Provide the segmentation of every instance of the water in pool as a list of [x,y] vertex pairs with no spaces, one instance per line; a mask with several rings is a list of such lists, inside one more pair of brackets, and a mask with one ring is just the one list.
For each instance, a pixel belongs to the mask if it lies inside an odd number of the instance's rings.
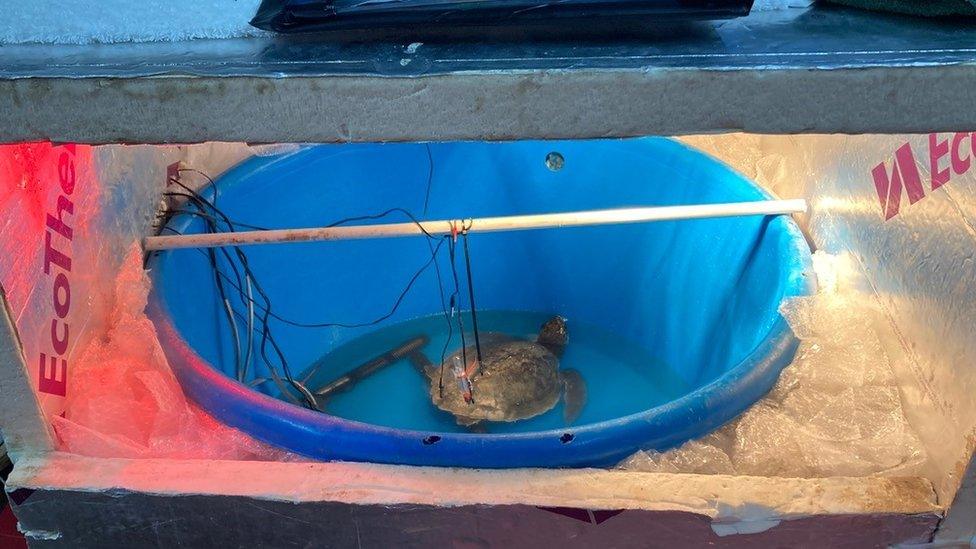
[[[587,398],[579,416],[572,424],[577,425],[603,421],[638,412],[674,399],[688,392],[691,388],[666,365],[645,349],[604,329],[569,319],[567,326],[569,340],[559,364],[559,369],[576,369],[585,381]],[[386,367],[346,390],[336,394],[324,402],[324,410],[336,416],[378,425],[405,429],[464,432],[468,429],[458,425],[452,414],[440,410],[432,404],[425,377],[405,358]],[[425,335],[431,339],[421,350],[433,363],[438,364],[448,334],[444,316],[434,315],[395,324],[351,341],[316,361],[301,377],[308,377],[307,386],[314,391],[337,379],[357,366],[420,335]],[[479,333],[497,332],[534,341],[539,329],[552,314],[503,311],[478,311]],[[490,433],[507,433],[557,429],[567,426],[563,418],[564,401],[561,397],[559,403],[552,409],[538,416],[514,422],[487,422],[478,427]],[[461,347],[456,331],[448,355]],[[445,370],[445,383],[453,383],[453,377]],[[474,338],[468,335],[468,345],[472,344]]]

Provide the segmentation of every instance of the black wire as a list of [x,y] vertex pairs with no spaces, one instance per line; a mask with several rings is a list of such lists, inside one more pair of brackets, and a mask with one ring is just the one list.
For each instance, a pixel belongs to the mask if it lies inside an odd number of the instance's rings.
[[[425,229],[421,221],[420,221],[408,211],[402,208],[394,207],[377,214],[366,215],[344,218],[326,225],[325,228],[330,228],[356,221],[371,220],[379,219],[394,213],[401,213],[408,217],[428,239],[434,239],[438,238]],[[274,229],[266,227],[225,219],[224,221],[232,226],[245,227],[260,231],[269,231]],[[195,211],[179,209],[173,209],[168,213],[177,214],[189,214],[211,219],[216,221],[216,218],[201,211]],[[163,196],[177,196],[186,197],[192,199],[199,197],[191,194],[175,192],[166,192]]]
[[[413,276],[398,297],[392,309],[387,313],[376,319],[361,323],[351,324],[330,322],[316,323],[303,322],[290,319],[269,311],[270,316],[281,322],[292,326],[304,328],[328,328],[332,327],[347,328],[355,328],[372,326],[389,318],[395,314],[406,295],[419,277],[436,259],[437,254],[444,239],[431,235],[413,215],[401,208],[392,208],[379,214],[353,217],[339,220],[326,227],[332,227],[353,221],[381,218],[395,212],[403,213],[415,223],[424,235],[431,239],[435,239],[439,241],[432,254],[432,259],[427,261]],[[438,279],[440,279],[439,268],[438,269]],[[244,291],[238,287],[238,291]]]
[[[246,254],[238,246],[232,246],[246,275],[265,303],[264,311],[264,318],[262,318],[262,336],[260,350],[262,358],[273,372],[272,363],[267,354],[267,344],[270,343],[277,356],[286,379],[305,399],[308,406],[313,409],[320,410],[319,406],[314,397],[306,388],[294,379],[287,361],[276,340],[271,332],[268,318],[271,313],[271,304],[270,299],[263,289],[250,268]],[[224,221],[230,231],[233,232],[233,223],[222,211],[194,190],[175,179],[170,180],[193,195],[191,199],[198,208],[202,211],[208,207]],[[243,293],[242,289],[238,287],[239,292]],[[218,189],[214,188],[215,195]]]
[[480,344],[479,330],[478,326],[475,300],[468,242],[468,231],[464,229],[461,233],[463,242],[466,272],[473,328],[475,341],[476,353],[478,364],[478,373],[481,374],[482,362],[482,354]]
[[[239,337],[233,317],[233,309],[230,305],[223,282],[220,276],[220,270],[217,263],[216,253],[212,248],[207,250],[206,255],[211,265],[214,275],[214,279],[220,301],[219,305],[226,315],[228,320],[228,328],[234,332],[235,346],[234,350],[235,360],[235,364],[239,368],[241,361],[239,341]],[[216,218],[208,215],[201,212],[209,232],[217,232]],[[230,261],[230,264],[234,269],[238,284],[241,284],[240,274]],[[186,196],[194,200],[198,200],[197,196],[186,194]],[[172,181],[185,188],[178,180],[172,179]],[[176,193],[165,193],[163,194],[170,195]]]
[[[453,340],[453,323],[444,298],[444,288],[439,266],[436,260],[436,252],[430,242],[430,235],[424,230],[428,237],[428,246],[435,258],[435,270],[438,282],[438,294],[441,301],[442,309],[448,331],[448,335],[446,339],[440,356],[438,389],[441,397],[443,397],[443,373],[447,352]],[[423,211],[424,216],[428,213],[429,202],[434,174],[434,163],[430,143],[425,142],[424,144],[428,162],[428,166]],[[457,289],[450,299],[453,309],[453,303],[456,303]],[[404,211],[405,215],[410,213]],[[454,268],[452,260],[452,269]]]
[[[268,228],[231,221],[227,216],[215,208],[218,189],[213,179],[203,172],[192,168],[181,168],[177,171],[187,171],[199,174],[207,179],[210,185],[214,190],[214,199],[212,203],[204,198],[196,191],[188,187],[177,179],[171,177],[170,181],[180,186],[191,194],[175,192],[165,192],[164,196],[183,196],[191,199],[196,198],[204,201],[215,209],[229,226],[235,225],[260,230],[272,230]],[[404,208],[394,207],[378,214],[350,217],[339,220],[325,226],[329,228],[355,221],[378,219],[395,212],[402,213],[416,225],[427,238],[436,238],[427,231],[416,217]],[[426,144],[429,163],[427,186],[428,198],[433,175],[433,161],[430,151],[429,144]],[[424,214],[427,210],[427,206],[425,201]]]
[[401,213],[408,217],[428,239],[434,239],[438,238],[427,231],[421,222],[412,214],[408,211],[402,208],[394,207],[377,214],[367,215],[345,218],[334,222],[325,226],[327,228],[335,227],[347,223],[355,221],[378,219],[386,216],[392,213]]
[[[272,377],[281,390],[283,395],[289,397],[294,402],[299,402],[291,395],[280,381],[280,378],[276,372],[276,367],[268,358],[266,354],[261,355]],[[225,273],[221,272],[219,268],[215,271],[231,285],[239,289],[239,286],[235,285]],[[165,225],[162,230],[167,230],[178,235],[182,235],[183,233]],[[248,322],[241,314],[234,310],[234,315],[240,318],[246,323]],[[195,250],[208,258],[208,255],[204,250],[199,249]],[[231,262],[229,264],[234,271],[238,273],[236,266]],[[255,333],[259,333],[255,326],[250,330]],[[262,337],[267,333],[262,330]],[[214,268],[213,264],[210,265]]]
[[[230,305],[228,300],[224,297],[224,304],[228,310],[228,322],[235,335],[235,373],[238,380],[243,381],[249,368],[252,357],[254,328],[253,323],[253,305],[243,299],[244,293],[239,286],[243,286],[241,276],[232,258],[224,247],[219,250],[233,271],[242,305],[250,311],[249,317],[244,319],[247,341],[245,359],[243,364],[240,354],[240,341],[236,325],[233,321],[233,315],[242,316],[236,313]],[[178,177],[170,179],[191,194],[173,193],[165,193],[169,196],[181,195],[191,198],[198,209],[203,210],[201,204],[207,201],[195,191],[187,187]],[[190,172],[199,174],[205,178],[213,190],[213,197],[211,207],[216,210],[219,190],[214,180],[204,172],[193,168],[180,168],[178,172]],[[218,232],[218,220],[204,211],[193,212],[205,218],[209,232],[214,233]],[[211,250],[210,255],[212,268],[215,274],[215,280],[223,297],[223,286],[219,276],[227,277],[221,272]],[[265,357],[265,361],[275,381],[284,396],[288,394],[271,364]],[[319,409],[313,397],[307,399],[310,406],[314,409]],[[233,233],[234,225],[227,217],[223,216],[228,223],[228,229]],[[260,227],[242,223],[237,224],[249,228],[261,229]],[[250,272],[246,277],[250,289],[252,280]]]
[[208,254],[214,274],[214,278],[219,294],[221,308],[224,309],[228,319],[229,328],[234,332],[235,345],[234,349],[235,365],[239,366],[241,362],[240,350],[240,340],[236,325],[233,318],[233,314],[229,299],[227,297],[223,283],[218,274],[219,270],[217,265],[216,254],[211,247]]
[[[228,266],[232,269],[234,276],[235,284],[228,279],[228,282],[237,290],[242,306],[249,307],[248,300],[244,299],[246,293],[241,288],[243,285],[240,271],[237,268],[231,256],[223,246],[218,249],[224,257]],[[250,365],[252,345],[251,335],[254,327],[250,327],[247,332],[248,340],[247,364],[243,364],[238,357],[238,365],[237,376],[239,380],[243,381],[245,373]],[[218,232],[217,219],[202,212],[194,212],[187,209],[186,213],[198,214],[206,219],[209,231],[213,233]],[[216,278],[222,277],[227,278],[220,270],[216,261],[211,261]],[[250,325],[253,320],[245,319],[245,323]],[[250,275],[246,275],[247,280],[251,280]],[[218,286],[223,286],[218,283]]]
[[[179,208],[167,210],[167,213],[174,215],[194,215],[217,222],[217,218],[201,211],[187,210]],[[272,230],[266,227],[250,224],[238,221],[233,221],[234,226],[246,228],[261,231]],[[164,193],[164,195],[171,196],[179,196],[192,197],[191,195],[183,193],[173,193]]]
[[440,240],[436,248],[431,244],[431,240],[427,239],[428,248],[434,260],[435,273],[438,285],[438,296],[441,303],[442,313],[445,319],[446,324],[448,328],[448,337],[445,343],[445,347],[442,352],[441,363],[443,362],[447,347],[450,343],[453,336],[453,326],[450,320],[450,316],[444,296],[444,289],[443,282],[437,257],[440,247],[443,243],[443,239]]
[[218,189],[214,181],[210,176],[203,172],[197,169],[193,168],[180,168],[176,171],[181,172],[189,172],[198,174],[205,178],[208,182],[214,189],[215,198],[213,203],[216,204],[216,194]]
[[[449,247],[449,251],[455,290],[451,300],[452,311],[457,310],[457,319],[461,342],[461,348],[463,367],[467,369],[467,348],[462,317],[457,301],[460,292],[459,283],[456,266],[456,242],[452,236]],[[441,397],[443,390],[443,362],[442,362],[440,374],[440,385]]]
[[[305,323],[291,320],[269,310],[253,299],[250,300],[261,313],[269,313],[269,316],[285,324],[301,328],[329,328],[333,327],[348,328],[368,327],[379,323],[394,315],[413,286],[419,278],[430,266],[436,262],[436,257],[444,241],[443,239],[438,239],[438,244],[432,248],[430,258],[415,272],[399,295],[390,311],[378,318],[365,322],[356,324],[334,323]],[[244,294],[244,289],[238,284],[230,280],[227,276],[222,274],[226,282],[242,295],[242,299],[245,303],[248,299]],[[437,277],[441,286],[439,268],[438,267]],[[445,308],[442,294],[442,309]],[[251,280],[255,282],[252,275]],[[199,250],[202,254],[204,250]]]
[[444,240],[440,240],[435,247],[430,259],[412,276],[402,292],[399,295],[390,311],[382,316],[376,319],[367,322],[355,324],[335,323],[326,323],[310,324],[291,322],[275,316],[278,320],[297,327],[314,328],[336,327],[345,328],[355,328],[371,326],[379,323],[389,318],[394,315],[414,284],[419,278],[430,266],[434,262]]
[[[368,324],[354,325],[333,324],[330,326],[347,327],[359,327],[378,323],[393,315],[420,275],[430,267],[431,263],[435,264],[443,311],[449,330],[448,337],[441,355],[441,364],[443,365],[448,347],[453,337],[453,325],[450,320],[450,316],[443,301],[443,287],[439,270],[435,259],[444,241],[440,239],[436,247],[431,244],[431,258],[411,278],[407,285],[401,293],[389,314]],[[242,301],[247,301],[248,299],[240,285],[240,278],[236,284],[224,273],[217,270],[217,274],[224,279],[227,283],[238,291]],[[292,324],[301,327],[308,327],[280,318],[272,312],[271,317],[288,324]],[[256,309],[266,313],[269,311],[255,300],[250,299]],[[177,234],[181,233],[167,226],[162,228]],[[264,354],[265,361],[273,372],[270,362]],[[262,325],[267,326],[267,315],[262,320]],[[270,343],[280,352],[273,338]],[[263,337],[269,337],[266,329],[262,334]],[[207,255],[203,250],[197,249],[198,252]],[[443,382],[441,379],[440,386],[442,392]],[[237,315],[243,319],[243,316],[235,311]],[[237,272],[232,262],[231,267]],[[249,275],[252,281],[256,284],[255,280]]]
[[[224,287],[219,281],[221,277],[237,290],[243,304],[248,301],[264,314],[261,320],[262,327],[261,356],[273,374],[274,368],[267,355],[266,344],[270,343],[278,357],[287,380],[303,394],[311,407],[318,409],[314,398],[306,395],[307,390],[293,379],[285,357],[270,330],[269,317],[296,327],[315,328],[335,327],[354,328],[374,325],[394,315],[420,275],[428,269],[431,263],[435,265],[442,308],[449,330],[448,340],[442,353],[442,366],[447,347],[453,336],[453,328],[444,302],[443,287],[437,256],[443,241],[442,237],[434,247],[430,240],[435,239],[411,213],[401,208],[392,208],[378,214],[346,218],[332,223],[329,228],[354,221],[378,219],[395,212],[401,213],[410,219],[427,238],[428,248],[431,252],[431,257],[411,278],[388,313],[374,320],[358,324],[330,323],[304,323],[290,320],[272,312],[269,298],[254,276],[244,252],[236,246],[232,246],[244,270],[245,277],[249,279],[264,301],[264,306],[244,294],[240,274],[225,247],[220,248],[235,275],[236,283],[220,270],[211,249],[209,256],[219,288]],[[199,211],[181,210],[177,213],[197,215],[203,218],[209,231],[217,233],[218,223],[221,219],[230,231],[234,232],[234,226],[248,227],[258,230],[268,230],[267,228],[233,221],[213,203],[178,180],[171,180],[189,193],[168,192],[168,196],[183,196],[191,200]],[[190,168],[180,170],[195,172],[207,178],[213,188],[215,198],[218,191],[213,180],[203,172]],[[458,291],[457,275],[452,253],[452,268],[455,280],[455,290],[452,301],[456,298]],[[432,157],[428,177],[428,188],[433,174]],[[220,219],[206,212],[208,208],[220,217]],[[458,319],[464,344],[463,325]],[[178,234],[176,230],[164,227]],[[234,311],[237,316],[243,316]]]
[[[438,263],[434,262],[437,275],[438,283],[439,296],[441,300],[442,308],[443,313],[448,330],[448,334],[441,352],[439,366],[439,383],[438,387],[441,398],[443,398],[443,371],[448,349],[453,339],[453,323],[447,306],[444,299],[444,291]],[[456,293],[451,296],[451,301],[453,304]]]

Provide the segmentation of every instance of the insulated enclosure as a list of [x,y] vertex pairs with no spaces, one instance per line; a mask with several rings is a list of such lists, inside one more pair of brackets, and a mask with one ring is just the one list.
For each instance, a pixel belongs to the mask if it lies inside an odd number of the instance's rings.
[[[976,420],[972,243],[974,184],[972,144],[976,35],[967,21],[922,20],[816,6],[753,13],[737,19],[630,29],[598,44],[502,37],[456,40],[409,35],[367,42],[272,36],[132,44],[10,44],[0,49],[0,138],[4,144],[3,200],[3,284],[7,305],[0,316],[0,420],[15,466],[6,486],[21,528],[34,546],[298,544],[327,539],[343,546],[400,544],[638,546],[646,543],[888,546],[930,542],[959,546],[976,537],[976,468],[972,461]],[[305,463],[86,456],[62,452],[51,425],[63,410],[77,353],[96,335],[114,291],[100,282],[117,276],[129,243],[148,233],[171,170],[187,164],[218,175],[247,158],[287,152],[291,141],[314,143],[614,138],[673,134],[777,196],[808,199],[811,211],[796,220],[810,246],[847,265],[845,283],[878,308],[902,405],[928,455],[926,467],[906,477],[797,478],[557,469],[484,470],[359,463]],[[59,251],[70,250],[70,272],[63,257],[45,271],[45,237]],[[71,327],[69,351],[51,339],[51,321]],[[49,229],[47,215],[66,222]]]

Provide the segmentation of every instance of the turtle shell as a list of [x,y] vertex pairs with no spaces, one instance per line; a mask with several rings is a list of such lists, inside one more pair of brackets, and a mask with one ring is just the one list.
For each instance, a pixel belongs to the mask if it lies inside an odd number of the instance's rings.
[[[443,374],[443,393],[439,387],[439,371],[435,368],[431,375],[432,380],[430,384],[432,401],[439,408],[455,415],[461,424],[472,424],[482,420],[509,422],[530,418],[546,412],[555,406],[561,395],[561,388],[558,372],[558,358],[549,350],[540,344],[495,333],[488,333],[481,337],[482,362],[480,370],[471,376],[473,403],[466,402],[462,391],[448,365],[453,364],[454,357],[462,354],[460,350],[447,358]],[[474,364],[476,353],[475,345],[471,345],[464,350],[470,364]]]

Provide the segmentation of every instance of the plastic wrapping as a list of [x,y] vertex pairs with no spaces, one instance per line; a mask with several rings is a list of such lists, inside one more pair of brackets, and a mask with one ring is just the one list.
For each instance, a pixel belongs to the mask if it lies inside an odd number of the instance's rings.
[[[620,465],[629,470],[793,477],[892,475],[897,476],[917,474],[927,455],[903,412],[900,393],[878,330],[882,329],[873,304],[848,293],[831,291],[827,280],[828,290],[813,297],[791,299],[780,308],[802,343],[795,361],[784,370],[772,392],[738,418],[709,436],[666,452],[639,452]],[[815,260],[821,265],[831,258],[819,251]]]
[[228,459],[282,459],[288,457],[285,452],[267,446],[234,429],[224,426],[187,401],[166,360],[157,338],[155,328],[144,312],[149,291],[149,280],[142,268],[142,253],[137,243],[130,251],[115,282],[114,303],[105,335],[90,342],[74,365],[76,374],[69,378],[65,414],[53,418],[55,430],[65,450],[90,456],[139,458],[154,457]]
[[[154,328],[144,313],[149,286],[137,240],[147,231],[165,184],[168,167],[183,158],[208,171],[219,170],[261,150],[238,144],[201,145],[188,149],[173,146],[143,147],[62,145],[28,143],[0,146],[0,248],[0,278],[21,337],[29,374],[43,412],[52,421],[60,450],[102,457],[155,457],[245,459],[283,459],[287,456],[219,423],[188,402],[164,358]],[[200,185],[207,180],[186,178],[188,184]]]
[[495,23],[511,24],[573,20],[591,22],[594,17],[608,17],[619,18],[646,16],[657,18],[719,18],[746,15],[752,5],[752,0],[722,0],[700,1],[676,0],[565,0],[556,2],[545,0],[264,0],[250,24],[262,29],[279,32],[295,32],[330,29],[367,29],[373,27],[410,27],[425,28],[458,24],[479,25]]

